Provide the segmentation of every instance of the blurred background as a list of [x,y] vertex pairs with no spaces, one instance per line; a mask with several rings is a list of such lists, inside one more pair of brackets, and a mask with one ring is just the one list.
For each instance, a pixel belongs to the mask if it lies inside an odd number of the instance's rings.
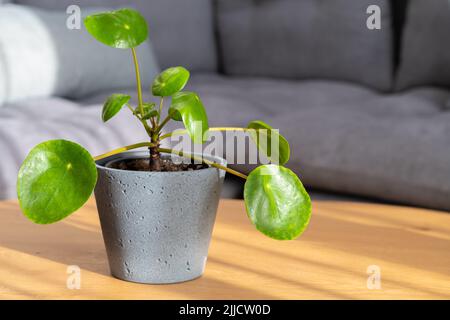
[[[101,10],[130,6],[137,9],[148,19],[150,38],[138,51],[146,99],[150,99],[149,88],[153,78],[161,69],[182,64],[192,72],[188,89],[200,94],[208,113],[211,126],[246,126],[250,120],[260,119],[279,129],[291,144],[291,160],[288,166],[298,174],[315,199],[363,200],[388,202],[450,211],[450,7],[447,0],[137,0],[128,1],[108,0],[0,0],[0,199],[16,198],[16,176],[21,163],[30,149],[44,140],[62,138],[79,142],[94,155],[145,139],[145,133],[130,115],[124,112],[106,124],[101,121],[101,109],[106,96],[115,92],[134,94],[135,81],[130,52],[104,47],[90,37],[76,18],[78,5],[82,16]],[[243,184],[229,177],[224,190],[223,197],[239,197]],[[236,166],[245,171],[248,167]]]

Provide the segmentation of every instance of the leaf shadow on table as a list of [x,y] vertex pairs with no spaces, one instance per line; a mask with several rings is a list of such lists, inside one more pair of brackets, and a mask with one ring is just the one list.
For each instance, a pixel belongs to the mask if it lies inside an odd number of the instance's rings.
[[[326,289],[326,288],[315,285],[290,278],[289,275],[283,276],[278,275],[278,273],[272,272],[263,271],[256,268],[248,267],[219,259],[212,257],[209,261],[220,264],[230,269],[233,269],[239,272],[243,271],[246,273],[253,274],[265,279],[275,280],[284,284],[291,287],[295,287],[293,294],[297,294],[297,299],[302,299],[303,296],[301,292],[303,288],[314,292],[321,296],[325,296],[336,299],[352,299],[352,296],[344,293],[335,292],[335,291]],[[272,252],[272,257],[277,255]]]
[[[163,285],[147,285],[121,281],[110,276],[103,241],[98,223],[90,223],[83,219],[79,218],[76,214],[68,220],[52,225],[34,225],[24,217],[14,202],[5,202],[0,203],[1,223],[8,226],[0,235],[0,293],[9,291],[18,296],[27,296],[35,298],[47,298],[51,296],[50,287],[59,290],[65,290],[67,274],[65,268],[70,265],[77,265],[83,270],[96,274],[94,278],[98,280],[99,284],[89,284],[92,296],[102,299],[117,298],[127,293],[132,296],[136,294],[141,298],[149,298],[164,299],[165,295],[169,297],[174,294],[185,299],[242,299],[252,297],[256,299],[276,299],[262,288],[248,288],[224,280],[217,276],[213,277],[206,274],[202,277],[195,280],[177,284]],[[107,282],[110,288],[112,281],[119,289],[117,293],[107,292],[95,287],[100,287]],[[44,269],[50,267],[55,268],[54,261],[57,265],[58,275],[50,274]],[[91,210],[92,214],[96,214],[95,205],[87,203],[86,207]],[[48,290],[40,293],[39,285]],[[29,266],[31,260],[36,266]],[[159,294],[152,296],[152,290]],[[40,263],[43,270],[40,270]],[[26,261],[27,265],[22,265]]]
[[[279,259],[290,260],[300,269],[304,266],[312,266],[321,272],[324,270],[333,273],[338,273],[342,276],[350,276],[355,274],[349,269],[332,264],[328,264],[318,259],[315,260],[304,256],[296,256],[279,252],[269,249],[246,244],[249,249],[263,252],[269,256],[274,258],[279,257]],[[268,278],[273,278],[284,282],[298,285],[299,289],[303,288],[327,295],[339,299],[359,299],[358,295],[354,295],[343,293],[338,294],[333,290],[328,290],[327,288],[298,281],[288,277],[280,277],[276,275],[278,273],[272,273],[261,271],[255,268],[245,267],[241,265],[234,265],[228,262],[220,262],[231,267],[236,268]],[[422,287],[414,286],[411,282],[403,281],[398,281],[388,277],[383,277],[382,279],[383,283],[389,286],[393,285],[400,288],[417,291],[444,298],[450,298],[450,296],[430,289],[426,289]],[[230,239],[222,239],[217,236],[216,241],[222,241],[227,242],[236,246],[243,246],[242,242]],[[368,276],[362,271],[360,275],[362,283]],[[331,281],[327,286],[332,287]],[[214,257],[209,260],[215,261]],[[302,298],[300,294],[298,298]]]
[[[227,223],[229,229],[233,228],[236,234],[234,238],[216,236],[216,240],[231,243],[237,248],[246,246],[249,252],[257,250],[271,257],[290,260],[293,264],[297,263],[300,270],[302,265],[309,265],[322,270],[344,276],[355,272],[351,264],[360,261],[372,261],[376,264],[380,264],[382,271],[399,269],[399,275],[392,271],[388,274],[382,272],[382,282],[389,287],[402,288],[404,292],[415,292],[450,299],[450,294],[445,293],[445,281],[450,282],[450,241],[443,237],[447,228],[439,225],[437,231],[433,228],[418,227],[414,224],[402,225],[395,219],[384,219],[375,215],[364,221],[364,214],[332,206],[318,206],[317,211],[313,214],[310,226],[301,237],[293,241],[310,249],[302,252],[301,247],[298,248],[299,255],[289,254],[270,245],[264,237],[258,237],[258,242],[239,241],[238,234],[252,232],[256,235],[257,231],[243,218],[235,215],[234,220],[226,219],[220,219],[222,223]],[[349,264],[347,269],[344,264],[336,263],[332,258],[340,253],[349,257]],[[414,276],[421,277],[431,276],[429,288],[415,283]],[[331,252],[330,256],[312,254],[311,245],[318,250],[323,248]],[[370,263],[357,272],[363,281],[368,277],[366,269]],[[280,248],[284,246],[290,246],[290,243],[280,243]],[[408,277],[407,271],[411,271],[413,278]],[[378,209],[383,210],[382,204]]]
[[[420,229],[410,226],[393,226],[374,225],[372,221],[368,222],[352,220],[348,215],[352,211],[333,208],[333,215],[329,214],[321,208],[319,213],[313,213],[309,227],[303,235],[294,241],[320,243],[328,247],[362,256],[384,259],[390,262],[407,265],[419,269],[432,270],[450,277],[450,251],[445,249],[450,248],[450,239],[443,239],[430,233],[428,228]],[[437,270],[436,266],[432,261],[425,259],[419,259],[411,253],[411,249],[425,254],[434,254],[433,249],[448,253],[445,257],[439,257],[449,262],[447,271]],[[227,223],[230,227],[238,228],[243,232],[257,233],[253,226],[247,221],[246,217],[235,217],[239,221],[220,219],[221,223]],[[260,235],[261,242],[274,241]],[[380,217],[380,223],[385,223],[384,219]],[[450,235],[450,224],[447,229]],[[410,244],[414,244],[413,249]]]
[[[424,270],[445,276],[450,276],[450,239],[443,239],[423,230],[419,230],[412,226],[384,225],[384,221],[380,219],[380,225],[375,225],[371,222],[370,224],[363,221],[350,221],[352,217],[345,219],[343,218],[350,213],[346,210],[339,210],[333,209],[333,215],[316,215],[312,224],[317,225],[317,232],[314,236],[314,241],[322,243],[332,248],[348,252],[349,251],[357,256],[367,257],[389,262],[420,270]],[[437,257],[437,253],[449,253],[445,255]],[[319,228],[327,231],[326,236]],[[447,270],[444,270],[443,266],[448,266]],[[414,253],[421,254],[420,258]],[[339,214],[343,217],[338,217],[335,213]]]

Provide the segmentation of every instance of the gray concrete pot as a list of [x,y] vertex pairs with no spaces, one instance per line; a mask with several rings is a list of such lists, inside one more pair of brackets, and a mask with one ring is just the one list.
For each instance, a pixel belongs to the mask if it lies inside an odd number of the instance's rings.
[[[98,179],[95,193],[101,225],[111,273],[115,277],[128,281],[157,284],[182,282],[199,277],[204,271],[221,189],[225,172],[212,167],[195,171],[173,172],[143,172],[120,170],[107,167],[108,163],[124,159],[148,157],[148,151],[128,152],[97,161]],[[225,159],[205,155],[205,158],[226,166]]]

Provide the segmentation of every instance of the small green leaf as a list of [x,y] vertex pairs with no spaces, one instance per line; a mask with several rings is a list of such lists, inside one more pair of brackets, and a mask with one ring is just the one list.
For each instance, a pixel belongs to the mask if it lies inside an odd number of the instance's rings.
[[66,140],[52,140],[42,143],[33,148],[26,158],[21,167],[18,175],[17,186],[18,199],[23,213],[31,220],[36,223],[43,224],[53,223],[64,218],[78,209],[89,199],[96,184],[97,172],[95,163],[91,155],[84,148],[77,144]]
[[147,120],[151,118],[151,117],[155,117],[158,115],[158,111],[156,110],[155,109],[155,103],[153,102],[151,103],[144,103],[143,105],[144,113],[142,116],[142,120]]
[[142,117],[143,120],[147,120],[158,115],[158,111],[153,109],[146,109],[148,110],[144,110],[144,115]]
[[309,196],[301,182],[295,174],[290,170],[284,167],[272,164],[258,167],[250,173],[245,184],[244,192],[244,196],[247,212],[250,219],[259,231],[272,238],[280,240],[290,240],[299,236],[306,228],[309,222],[311,214],[311,202]]
[[143,103],[144,114],[145,114],[155,109],[156,104],[153,102],[149,103]]
[[[254,141],[259,149],[267,156],[270,161],[277,164],[283,165],[289,161],[290,155],[290,149],[288,141],[280,134],[276,131],[270,126],[262,121],[251,121],[246,128],[256,130],[251,132],[250,136]],[[272,139],[276,138],[278,139],[278,150],[272,150]]]
[[185,127],[194,143],[204,143],[207,138],[205,133],[209,130],[208,121],[205,109],[200,99],[196,93],[190,92],[177,92],[172,97],[172,103],[169,109],[169,113],[172,119],[178,121],[183,121]]
[[84,23],[87,30],[95,39],[102,43],[111,47],[123,49],[134,48],[136,47],[146,40],[148,35],[148,29],[147,24],[144,18],[138,11],[130,9],[121,9],[119,10],[99,13],[88,16],[84,19]]
[[141,117],[143,120],[147,120],[157,115],[159,111],[155,110],[155,103],[144,103],[143,106],[143,115],[141,115],[140,107],[138,106],[135,108],[133,114],[141,116]]
[[127,104],[131,97],[129,95],[121,94],[112,94],[107,100],[105,103],[103,107],[102,114],[102,118],[103,122],[106,122],[116,115],[121,109],[123,106]]
[[171,96],[175,93],[181,91],[185,86],[189,80],[190,74],[188,70],[182,67],[172,67],[165,70],[158,75],[154,81],[152,87],[152,92],[154,96],[160,96],[162,97]]
[[158,112],[159,111],[153,110],[145,114],[142,118],[143,120],[147,120],[153,117],[157,116]]

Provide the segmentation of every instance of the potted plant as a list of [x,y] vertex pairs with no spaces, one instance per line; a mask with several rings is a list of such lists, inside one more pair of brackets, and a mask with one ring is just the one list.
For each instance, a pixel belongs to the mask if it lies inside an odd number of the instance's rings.
[[[78,209],[88,200],[94,190],[112,276],[125,280],[146,283],[170,283],[194,279],[203,273],[225,171],[245,179],[244,199],[248,216],[257,229],[269,237],[282,240],[296,238],[303,232],[309,222],[311,211],[310,199],[298,177],[290,170],[282,166],[288,161],[290,150],[286,139],[262,121],[252,121],[244,131],[249,131],[256,144],[276,164],[260,165],[247,176],[227,167],[224,159],[210,155],[192,154],[161,147],[160,143],[175,133],[162,134],[162,129],[171,120],[182,122],[188,134],[195,143],[205,143],[208,131],[237,130],[233,128],[209,128],[205,110],[197,93],[183,91],[190,74],[184,67],[169,68],[157,76],[151,88],[152,94],[160,99],[158,104],[143,101],[139,69],[135,48],[147,39],[147,24],[139,12],[127,8],[88,16],[84,21],[87,30],[95,39],[111,47],[131,50],[136,73],[138,105],[132,106],[128,95],[114,94],[108,98],[103,107],[102,118],[105,123],[124,108],[129,109],[149,136],[149,140],[120,148],[94,158],[81,145],[65,140],[52,140],[41,143],[32,149],[20,168],[17,184],[18,197],[23,213],[35,223],[46,224],[59,221]],[[169,96],[172,102],[165,116],[164,101]],[[272,150],[270,141],[278,140],[279,150]],[[178,164],[176,157],[190,160]],[[145,147],[150,151],[128,151]]]

